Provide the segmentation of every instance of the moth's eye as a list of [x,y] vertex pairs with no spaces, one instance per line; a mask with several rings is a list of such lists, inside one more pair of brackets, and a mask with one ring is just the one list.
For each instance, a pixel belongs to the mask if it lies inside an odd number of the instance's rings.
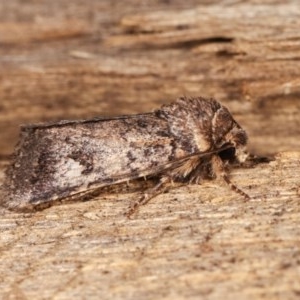
[[223,150],[218,153],[220,157],[223,161],[225,160],[229,161],[233,161],[235,158],[235,152],[236,152],[234,147],[230,147],[230,148]]

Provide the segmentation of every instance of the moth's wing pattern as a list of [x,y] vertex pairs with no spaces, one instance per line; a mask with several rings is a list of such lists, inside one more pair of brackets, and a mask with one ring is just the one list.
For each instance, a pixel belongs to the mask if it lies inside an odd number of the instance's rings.
[[[22,129],[20,140],[15,153],[13,162],[7,173],[4,189],[5,204],[11,208],[17,208],[27,207],[62,198],[91,189],[153,174],[163,169],[162,166],[170,164],[174,161],[174,140],[170,135],[168,122],[152,114],[141,114],[107,119],[99,119],[87,121],[64,121],[55,124],[27,126]],[[176,158],[184,157],[187,153],[181,152]]]

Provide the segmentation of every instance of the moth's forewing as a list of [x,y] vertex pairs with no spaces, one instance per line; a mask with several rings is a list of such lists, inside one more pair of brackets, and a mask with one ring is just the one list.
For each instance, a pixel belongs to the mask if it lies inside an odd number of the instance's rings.
[[158,118],[153,114],[143,114],[116,118],[71,122],[62,122],[55,124],[27,126],[22,129],[19,142],[14,155],[13,163],[7,171],[7,177],[3,187],[5,204],[11,208],[17,208],[28,207],[74,195],[83,191],[124,181],[143,176],[151,175],[161,169],[161,166],[167,165],[187,154],[182,151],[176,154],[174,140],[170,137],[168,123],[164,120]]

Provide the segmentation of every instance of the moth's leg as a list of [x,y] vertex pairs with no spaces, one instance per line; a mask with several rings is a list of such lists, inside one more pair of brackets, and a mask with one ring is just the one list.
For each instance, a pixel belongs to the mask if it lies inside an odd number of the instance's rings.
[[226,173],[226,168],[224,163],[220,157],[216,155],[215,154],[212,158],[212,165],[213,171],[217,177],[221,177],[229,186],[231,189],[242,196],[247,200],[251,199],[250,198],[249,195],[244,192],[240,189],[234,184],[233,184],[228,176],[227,171]]
[[140,197],[137,201],[133,203],[126,214],[126,215],[128,218],[134,213],[135,213],[139,206],[144,205],[150,201],[151,199],[160,194],[164,192],[167,188],[168,183],[169,183],[172,181],[170,177],[162,177],[157,185],[154,186],[154,187],[147,190],[142,197]]
[[204,179],[212,179],[214,178],[214,174],[212,174],[213,170],[212,172],[211,160],[204,160],[202,159],[199,163],[197,167],[193,170],[191,172],[189,176],[189,183],[196,184],[201,184],[201,181]]

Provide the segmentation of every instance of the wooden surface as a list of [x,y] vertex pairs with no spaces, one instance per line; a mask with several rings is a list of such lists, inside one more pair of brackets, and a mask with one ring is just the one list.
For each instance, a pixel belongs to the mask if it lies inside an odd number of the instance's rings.
[[300,292],[299,280],[300,268],[299,260],[300,254],[299,198],[300,194],[300,152],[287,152],[279,154],[276,160],[268,164],[262,164],[250,169],[238,169],[233,172],[233,180],[252,196],[252,200],[245,202],[225,186],[217,182],[208,182],[200,187],[193,185],[175,189],[154,199],[146,206],[141,207],[138,213],[130,220],[123,216],[130,204],[137,197],[137,193],[109,194],[100,195],[95,201],[58,206],[32,214],[15,214],[1,210],[1,252],[0,287],[3,299],[169,299],[220,299],[225,296],[229,299],[298,299]]
[[299,202],[300,198],[300,59],[300,4],[296,1],[230,1],[142,1],[138,4],[134,1],[31,1],[11,0],[0,2],[0,158],[0,184],[3,180],[4,170],[17,139],[20,124],[40,121],[124,114],[149,111],[182,95],[195,96],[213,96],[227,106],[249,135],[249,148],[254,154],[276,156],[274,161],[232,171],[232,180],[252,197],[249,202],[245,202],[222,183],[217,181],[177,188],[155,199],[140,209],[131,221],[122,215],[139,194],[135,189],[113,192],[105,191],[92,201],[58,206],[33,214],[16,214],[0,208],[0,299],[200,299],[298,299],[300,295],[300,222]]

